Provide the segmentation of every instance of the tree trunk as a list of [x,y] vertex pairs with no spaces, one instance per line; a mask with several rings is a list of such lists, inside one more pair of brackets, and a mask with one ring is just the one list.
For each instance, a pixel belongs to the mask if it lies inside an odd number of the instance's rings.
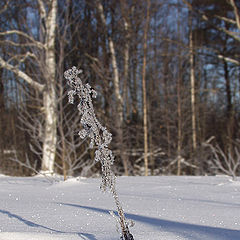
[[190,152],[191,156],[190,154],[193,164],[195,162],[194,157],[194,153],[196,149],[197,145],[197,137],[196,118],[196,96],[195,89],[196,85],[195,78],[195,72],[194,53],[194,49],[193,43],[194,45],[193,38],[193,28],[192,24],[193,24],[192,16],[192,12],[189,11],[188,14],[188,23],[189,33],[188,37],[189,43],[189,53],[190,73],[190,86],[191,106],[191,127],[192,147]]
[[[125,40],[124,53],[124,67],[123,92],[123,101],[125,101],[126,109],[126,118],[128,117],[130,112],[130,108],[128,98],[128,83],[129,65],[129,41],[130,37],[129,30],[129,26],[128,22],[124,17]],[[127,155],[126,154],[122,156],[123,160],[123,162],[125,165],[124,170],[125,168],[125,175],[128,175],[128,164],[129,160]],[[122,144],[122,147],[124,147],[124,144]],[[125,150],[124,148],[123,150]]]
[[127,8],[125,0],[121,0],[120,5],[121,3],[121,14],[123,15],[124,33],[125,40],[124,45],[123,62],[124,66],[123,81],[123,101],[125,101],[126,105],[126,114],[127,118],[129,116],[130,108],[128,100],[128,84],[129,66],[129,58],[130,40],[130,34],[129,21],[129,17],[130,16],[126,15],[127,11]]
[[56,151],[56,142],[57,138],[56,131],[56,121],[57,123],[56,116],[56,104],[55,91],[54,93],[52,92],[46,91],[42,94],[44,95],[43,106],[44,104],[45,123],[43,147],[43,152],[42,167],[42,171],[48,171],[52,173],[54,170],[54,163]]
[[[123,152],[124,148],[123,131],[122,127],[123,121],[123,100],[120,91],[119,77],[119,73],[117,64],[115,48],[113,41],[110,35],[108,35],[108,40],[109,50],[111,54],[111,61],[113,72],[113,79],[114,91],[116,99],[117,108],[116,125],[118,144],[119,147],[121,152]],[[101,22],[106,32],[107,30],[107,26],[105,17],[102,4],[99,0],[96,0],[97,10],[100,16]],[[123,163],[125,175],[128,175],[128,166],[127,159],[123,156],[121,156]]]
[[234,117],[233,110],[232,96],[231,85],[229,75],[228,63],[225,60],[224,63],[224,72],[225,82],[227,106],[227,139],[226,150],[225,149],[226,153],[228,150],[232,155],[233,149],[232,143],[233,133],[233,126],[234,120],[233,122]]
[[197,137],[196,120],[196,114],[195,97],[195,74],[194,63],[193,46],[192,34],[192,30],[190,30],[190,64],[191,72],[190,76],[191,80],[191,97],[192,115],[192,136],[193,148],[194,152],[197,146]]
[[178,176],[181,175],[181,160],[182,142],[182,111],[181,94],[181,76],[178,76],[177,90],[178,102],[177,106],[178,124],[178,133],[177,150],[177,174]]
[[4,156],[3,154],[4,150],[4,145],[3,147],[4,139],[4,133],[3,135],[4,131],[3,126],[4,108],[5,110],[4,104],[5,106],[4,101],[4,87],[2,75],[3,71],[2,67],[0,70],[0,159],[1,157],[0,161],[3,160]]
[[52,172],[54,171],[54,163],[56,152],[57,130],[56,131],[57,125],[57,105],[55,87],[55,74],[56,70],[55,53],[55,32],[56,28],[57,0],[52,0],[50,10],[47,17],[45,18],[46,24],[46,50],[45,55],[46,53],[45,62],[45,77],[47,84],[46,89],[43,94],[43,100],[45,119],[45,127],[43,147],[43,151],[42,170]]
[[[177,129],[178,134],[177,147],[177,174],[178,176],[181,175],[181,162],[182,156],[181,158],[182,150],[182,71],[181,73],[182,67],[182,59],[180,46],[178,44],[178,71],[177,90],[177,125],[178,125]],[[180,26],[181,24],[179,15],[179,7],[178,9],[178,24],[177,29],[178,33],[178,37],[179,41],[181,37],[180,34]]]
[[147,107],[146,88],[146,67],[147,49],[147,39],[149,20],[150,1],[151,0],[148,0],[147,3],[147,14],[145,27],[144,32],[144,39],[143,48],[144,52],[143,57],[142,78],[142,84],[143,102],[143,120],[144,138],[144,156],[145,172],[145,176],[148,176],[148,156],[147,158],[148,151],[148,134],[147,115]]
[[192,123],[192,137],[193,151],[195,151],[197,146],[197,142],[196,123],[196,117],[195,98],[195,75],[194,62],[193,43],[192,23],[192,13],[188,13],[190,14],[189,21],[189,41],[190,59],[190,73],[191,91],[191,105]]
[[227,102],[227,115],[228,119],[230,118],[232,109],[232,97],[230,84],[229,73],[228,64],[225,60],[224,63],[224,71],[225,83]]
[[[167,80],[169,76],[168,74],[169,72],[169,68],[168,66],[169,62],[168,57],[165,57],[163,65],[163,83],[164,101],[164,117],[166,125],[167,137],[167,155],[169,159],[171,155],[171,143],[170,128],[169,111],[169,93]],[[168,44],[167,47],[166,52],[168,52]]]

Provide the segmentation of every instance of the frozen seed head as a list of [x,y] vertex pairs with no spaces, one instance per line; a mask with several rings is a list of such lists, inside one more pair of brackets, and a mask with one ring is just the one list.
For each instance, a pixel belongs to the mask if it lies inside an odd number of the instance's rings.
[[75,66],[65,71],[64,76],[67,80],[67,82],[71,89],[69,90],[68,94],[69,102],[74,104],[74,98],[76,94],[79,98],[78,109],[81,115],[81,119],[80,122],[83,128],[79,132],[79,136],[83,139],[88,136],[90,138],[90,142],[89,147],[92,148],[96,145],[97,149],[95,152],[95,161],[100,161],[102,165],[102,175],[103,179],[102,181],[103,189],[110,188],[110,190],[113,186],[114,179],[113,178],[114,175],[111,170],[110,166],[113,164],[114,158],[111,150],[108,149],[108,145],[109,145],[112,139],[112,134],[107,131],[106,127],[103,127],[97,119],[95,115],[92,102],[92,98],[96,98],[97,93],[88,83],[84,84],[82,83],[81,79],[78,75],[83,72],[82,70],[78,70]]
[[88,84],[83,84],[80,77],[78,76],[83,70],[78,70],[75,66],[68,70],[64,72],[64,76],[67,80],[67,82],[71,89],[68,93],[69,102],[74,104],[74,98],[76,94],[79,99],[79,103],[77,107],[80,114],[81,118],[80,122],[83,128],[83,129],[79,131],[79,135],[82,139],[88,136],[90,138],[90,142],[89,147],[92,148],[96,145],[95,157],[95,161],[100,162],[102,170],[102,182],[100,188],[104,191],[109,190],[114,198],[118,211],[119,216],[121,220],[119,220],[122,230],[122,234],[121,239],[128,240],[133,240],[133,236],[132,236],[127,228],[133,224],[125,221],[124,213],[120,203],[118,197],[116,190],[116,177],[111,168],[114,161],[114,157],[111,150],[108,149],[108,145],[109,145],[112,139],[112,134],[107,131],[106,127],[103,127],[96,117],[94,111],[92,102],[92,98],[96,98],[97,92]]

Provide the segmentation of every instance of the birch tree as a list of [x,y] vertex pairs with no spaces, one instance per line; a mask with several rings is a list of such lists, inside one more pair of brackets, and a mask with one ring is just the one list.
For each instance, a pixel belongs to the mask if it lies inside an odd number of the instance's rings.
[[[119,70],[118,70],[116,54],[115,45],[112,38],[111,38],[110,34],[107,33],[107,27],[106,18],[105,18],[103,6],[100,0],[96,0],[96,6],[98,13],[100,17],[101,23],[108,37],[108,41],[109,51],[111,55],[111,61],[113,76],[114,93],[116,98],[117,117],[116,118],[116,127],[118,138],[119,146],[122,151],[123,149],[123,131],[122,127],[123,121],[123,98],[120,92],[120,83]],[[126,157],[122,157],[125,175],[128,175],[128,165]]]
[[195,77],[194,58],[193,40],[192,21],[192,14],[190,11],[189,22],[189,43],[190,59],[189,57],[190,65],[190,72],[191,98],[191,103],[192,127],[192,141],[193,149],[195,152],[197,145],[197,139],[196,118],[196,114],[195,101],[196,103],[195,96]]
[[146,88],[146,70],[147,52],[147,39],[149,24],[149,18],[150,4],[151,6],[150,0],[148,0],[147,3],[147,13],[145,26],[144,31],[144,35],[143,52],[144,50],[143,57],[142,76],[142,83],[143,101],[143,119],[144,137],[144,156],[145,172],[145,176],[148,176],[148,159],[147,155],[148,151],[148,134],[147,115],[147,107]]
[[[181,53],[181,49],[179,45],[178,46],[177,50],[178,58],[178,65],[177,84],[177,137],[178,135],[177,142],[177,175],[181,175],[181,167],[182,153],[183,131],[183,116],[182,118],[183,112],[183,106],[182,93],[183,89],[182,79],[182,63],[183,61]],[[177,35],[179,40],[181,39],[181,35],[180,26],[181,26],[179,14],[180,11],[178,6],[178,12],[177,31]]]
[[[0,66],[5,69],[14,73],[19,78],[26,82],[29,86],[31,88],[35,89],[42,97],[42,109],[44,117],[44,137],[42,149],[42,170],[45,171],[53,172],[56,148],[56,124],[57,120],[56,113],[57,103],[56,103],[55,80],[56,65],[55,62],[55,34],[57,10],[57,0],[37,0],[37,9],[35,10],[34,7],[35,2],[32,3],[33,9],[31,11],[36,11],[39,16],[39,32],[36,34],[31,33],[31,31],[27,32],[17,29],[8,29],[10,30],[0,32],[0,36],[4,39],[5,43],[20,48],[23,54],[14,56],[12,59],[10,53],[5,59],[0,56]],[[30,59],[33,64],[34,65],[38,66],[38,70],[42,75],[42,81],[31,74],[29,74],[24,70],[25,62]],[[27,22],[26,23],[25,29],[28,29]],[[22,41],[18,41],[21,37]]]

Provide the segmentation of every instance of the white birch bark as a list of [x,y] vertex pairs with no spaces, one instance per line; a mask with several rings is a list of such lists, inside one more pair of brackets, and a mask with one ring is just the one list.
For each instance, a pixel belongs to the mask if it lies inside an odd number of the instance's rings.
[[126,36],[126,41],[124,49],[124,76],[123,93],[123,98],[125,101],[127,105],[127,114],[129,114],[129,106],[130,108],[128,101],[128,95],[127,91],[128,83],[129,63],[129,48],[130,50],[129,41],[130,37],[129,30],[129,25],[126,19],[124,19],[124,25]]
[[[190,16],[189,23],[189,28],[190,26],[189,33],[189,41],[190,59],[190,73],[191,91],[191,101],[192,119],[192,139],[193,149],[195,152],[195,150],[197,146],[197,140],[196,121],[196,117],[195,98],[195,75],[194,62],[193,43],[192,23],[192,16]],[[191,12],[190,14],[192,14]]]
[[146,74],[147,54],[147,39],[148,35],[149,19],[149,15],[150,3],[151,5],[150,0],[148,0],[147,3],[147,13],[145,26],[144,31],[144,41],[143,46],[144,50],[143,57],[142,76],[142,84],[143,104],[143,120],[144,140],[144,158],[145,172],[145,176],[148,176],[148,133],[147,114],[147,105],[146,86]]
[[[177,174],[178,176],[181,175],[181,165],[182,155],[181,157],[182,147],[183,134],[182,127],[183,127],[182,120],[182,74],[181,69],[182,63],[182,59],[180,46],[178,46],[178,69],[177,90],[177,117],[178,115],[177,122],[177,126],[178,126],[177,130],[178,134],[177,145]],[[181,32],[180,28],[181,24],[179,16],[179,7],[178,10],[178,20],[177,27],[178,39],[181,39],[180,31]]]
[[[15,66],[6,61],[0,56],[0,66],[15,73],[19,77],[29,84],[32,87],[43,94],[43,107],[45,123],[44,135],[43,144],[43,149],[42,170],[45,171],[53,172],[56,149],[56,144],[57,136],[56,132],[57,122],[56,109],[57,111],[57,105],[55,89],[55,74],[56,70],[55,55],[55,36],[57,8],[57,0],[48,0],[48,7],[45,7],[44,1],[38,0],[40,17],[41,17],[41,29],[44,29],[44,39],[40,42],[36,40],[31,36],[21,31],[17,30],[11,30],[4,32],[0,32],[0,36],[15,34],[19,35],[27,39],[30,43],[25,43],[25,45],[34,46],[41,50],[43,54],[41,59],[39,59],[35,56],[34,52],[26,54],[25,58],[30,54],[37,63],[43,69],[41,69],[44,74],[45,83],[43,84],[39,83]],[[20,43],[16,43],[18,47],[25,46]],[[20,62],[21,62],[21,59],[15,59]],[[46,28],[44,25],[45,22]]]
[[42,170],[45,171],[53,172],[54,168],[54,163],[56,152],[57,130],[56,132],[57,124],[57,114],[56,116],[57,106],[55,88],[55,74],[56,70],[55,53],[55,32],[56,26],[57,4],[57,0],[52,0],[51,3],[50,10],[47,16],[43,14],[45,16],[46,30],[46,35],[45,44],[46,48],[45,59],[45,70],[47,86],[46,90],[44,93],[44,99],[43,99],[45,118],[45,129],[43,147]]
[[[120,92],[119,75],[119,73],[117,65],[116,55],[114,43],[111,37],[109,35],[108,38],[109,49],[111,56],[111,60],[113,72],[113,78],[114,92],[116,97],[117,103],[117,123],[116,121],[118,136],[118,140],[120,144],[121,149],[123,145],[123,134],[122,130],[123,116],[123,100],[122,96]],[[102,4],[99,0],[96,0],[96,2],[97,10],[100,16],[101,21],[105,30],[107,30],[107,26],[105,17]],[[124,167],[125,175],[128,175],[128,169],[127,162],[126,158],[122,157]]]
[[128,7],[125,0],[121,0],[120,3],[121,9],[121,13],[123,18],[123,22],[125,35],[125,40],[123,54],[124,63],[124,68],[123,87],[123,102],[124,100],[126,104],[126,108],[127,116],[128,116],[130,110],[129,109],[130,107],[128,101],[128,95],[127,91],[128,83],[129,65],[129,58],[130,40],[130,26],[129,15],[127,15],[127,10],[126,8]]
[[239,30],[240,30],[240,16],[237,6],[235,2],[235,0],[230,0],[230,3],[233,9],[236,21],[237,22],[235,22]]
[[39,83],[35,81],[29,76],[25,73],[14,66],[5,61],[0,55],[0,65],[1,67],[11,71],[14,72],[17,76],[21,78],[25,81],[31,86],[40,92],[42,92],[44,88],[44,85]]
[[44,93],[43,101],[44,107],[45,119],[45,123],[43,149],[42,170],[43,171],[51,172],[51,174],[54,170],[54,163],[56,151],[56,142],[57,138],[56,133],[56,105],[54,89],[52,92],[46,91]]
[[[115,49],[113,41],[111,37],[109,35],[108,40],[109,44],[109,48],[111,55],[111,59],[113,71],[113,81],[115,94],[118,102],[118,111],[120,119],[121,123],[123,119],[123,111],[122,109],[123,101],[122,97],[120,93],[119,74],[117,65]],[[100,1],[98,0],[96,0],[97,5],[97,9],[99,13],[101,20],[102,23],[105,29],[107,28],[106,20],[104,14],[103,7]]]
[[[129,29],[129,25],[127,17],[125,17],[127,16],[123,17],[125,34],[124,55],[124,69],[123,88],[123,101],[125,101],[126,107],[126,112],[128,117],[130,109],[130,105],[128,101],[128,95],[127,91],[128,83],[129,63],[129,48],[130,50],[129,42],[130,36]],[[123,163],[124,163],[125,175],[128,176],[128,165],[127,167],[128,160],[128,156],[126,155],[122,155]],[[123,143],[122,145],[121,143],[122,147],[121,151],[125,151]],[[122,110],[123,112],[123,109]]]

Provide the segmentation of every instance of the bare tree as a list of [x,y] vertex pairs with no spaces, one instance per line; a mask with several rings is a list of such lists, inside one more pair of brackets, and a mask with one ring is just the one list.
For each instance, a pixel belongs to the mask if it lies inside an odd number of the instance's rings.
[[[183,88],[182,63],[183,61],[181,48],[179,44],[178,43],[177,50],[178,62],[177,85],[177,155],[176,160],[177,158],[177,174],[178,176],[181,175],[181,165],[183,141],[183,101],[182,96]],[[178,40],[182,39],[181,38],[181,32],[180,25],[181,27],[180,18],[180,12],[179,5],[178,10],[178,15],[177,28],[177,32]]]
[[238,175],[240,171],[240,156],[239,145],[239,141],[236,142],[234,149],[235,150],[231,152],[229,148],[227,153],[226,153],[222,150],[218,144],[215,147],[214,145],[209,143],[211,141],[208,141],[202,144],[204,145],[202,146],[209,147],[213,155],[211,164],[210,165],[213,169],[230,176],[235,180]]
[[[42,150],[42,170],[53,172],[56,148],[56,126],[57,122],[56,111],[57,107],[56,103],[55,82],[55,74],[56,70],[55,57],[55,34],[57,10],[57,0],[46,1],[42,0],[38,0],[38,6],[36,10],[39,15],[40,27],[40,40],[32,34],[18,29],[13,29],[6,31],[0,32],[0,36],[5,36],[5,43],[16,46],[23,49],[24,53],[16,56],[12,59],[9,57],[5,60],[0,56],[0,65],[1,67],[13,72],[16,76],[25,81],[30,87],[35,89],[42,97],[44,117],[45,122],[44,125],[44,134]],[[28,75],[20,65],[29,59],[38,66],[40,72],[43,76],[44,81],[41,82],[29,74]],[[24,43],[14,41],[14,39],[20,39],[24,39]],[[10,36],[18,36],[12,40],[8,40]]]
[[195,93],[195,75],[194,56],[193,40],[192,21],[192,14],[190,11],[189,22],[189,47],[190,55],[189,53],[190,59],[190,74],[191,92],[191,103],[192,121],[192,139],[193,151],[195,151],[197,146],[197,137],[196,118],[196,109],[195,102],[196,104]]
[[[122,96],[120,92],[120,83],[118,65],[117,67],[116,51],[114,43],[112,38],[110,34],[107,33],[107,26],[106,19],[104,14],[104,10],[102,4],[100,0],[96,0],[96,6],[100,17],[101,23],[102,24],[106,34],[108,35],[108,43],[109,49],[111,56],[111,62],[113,74],[113,79],[114,91],[116,99],[117,110],[116,123],[116,127],[118,138],[119,147],[121,148],[124,146],[123,137],[123,132],[122,128],[123,124],[123,100]],[[128,166],[127,159],[123,157],[123,162],[125,175],[128,175]]]
[[148,151],[148,134],[147,115],[147,107],[146,88],[146,71],[147,51],[147,38],[149,25],[150,13],[150,7],[151,3],[150,0],[148,0],[147,3],[147,10],[146,21],[144,31],[144,35],[143,52],[144,50],[143,57],[142,76],[142,82],[143,102],[143,118],[144,138],[144,156],[145,172],[145,176],[148,176],[148,159],[147,155]]

